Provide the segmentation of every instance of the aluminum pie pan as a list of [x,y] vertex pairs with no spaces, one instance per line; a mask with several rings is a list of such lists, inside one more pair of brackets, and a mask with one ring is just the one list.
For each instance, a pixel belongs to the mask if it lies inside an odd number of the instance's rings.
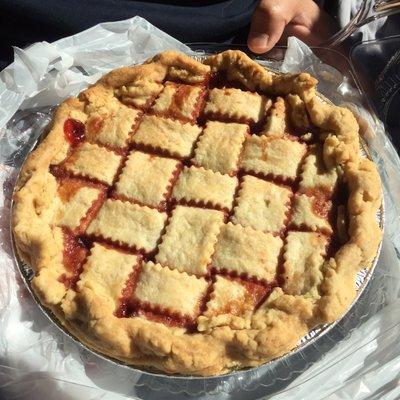
[[[355,305],[366,288],[374,273],[379,257],[382,245],[382,239],[379,245],[374,259],[370,268],[361,269],[357,274],[356,279],[356,285],[357,295],[344,314],[337,320],[330,324],[326,324],[316,327],[298,341],[297,346],[290,351],[281,356],[255,367],[236,370],[216,376],[204,377],[185,375],[172,375],[163,373],[146,368],[141,368],[124,363],[124,362],[101,353],[84,344],[63,325],[52,310],[42,304],[32,287],[31,283],[35,274],[31,267],[23,262],[18,255],[15,245],[12,225],[10,225],[10,229],[12,241],[13,258],[26,287],[32,296],[35,302],[41,310],[51,322],[69,338],[81,348],[93,355],[114,365],[139,374],[147,375],[151,378],[157,378],[182,381],[189,380],[199,381],[220,379],[233,377],[242,378],[248,373],[261,368],[275,367],[279,364],[290,361],[291,357],[317,342],[341,322]],[[377,221],[383,232],[385,219],[384,216],[384,204],[382,198],[382,204],[376,215]],[[362,156],[372,159],[367,146],[360,135],[360,151]],[[31,147],[28,155],[36,148],[48,133],[46,127]],[[326,102],[332,104],[327,98],[320,94],[317,94]],[[280,74],[280,72],[275,70],[269,66],[267,67],[275,73]],[[14,204],[12,199],[11,206],[11,215],[12,213]],[[206,56],[199,56],[198,59],[202,60]],[[266,64],[259,61],[261,65]],[[18,182],[19,173],[16,180]]]

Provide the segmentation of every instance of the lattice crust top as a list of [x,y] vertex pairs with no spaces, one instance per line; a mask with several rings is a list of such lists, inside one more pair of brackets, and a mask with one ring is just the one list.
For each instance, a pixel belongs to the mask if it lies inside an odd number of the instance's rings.
[[98,243],[94,243],[89,256],[84,266],[77,287],[82,288],[86,286],[92,286],[98,293],[102,292],[107,297],[111,297],[116,308],[126,281],[131,273],[138,268],[139,258],[137,255],[122,252],[102,244]]
[[317,196],[302,194],[296,194],[294,202],[293,213],[291,221],[291,226],[299,228],[305,227],[307,229],[314,231],[324,231],[329,234],[333,232],[328,219],[331,208],[331,202],[317,197]]
[[279,233],[285,228],[290,207],[290,200],[292,196],[292,190],[288,187],[282,186],[248,175],[243,178],[240,191],[237,198],[237,205],[234,210],[232,221],[245,226],[250,226],[257,230],[268,232],[272,232]]
[[303,171],[301,175],[300,185],[300,189],[305,192],[308,190],[317,189],[325,191],[329,194],[333,193],[338,177],[337,169],[327,169],[323,162],[322,151],[321,146],[315,145],[317,146],[310,146],[309,151],[303,163]]
[[78,145],[71,155],[65,162],[65,170],[73,175],[90,178],[111,185],[117,173],[119,167],[122,160],[121,156],[105,148],[85,142],[84,144]]
[[197,144],[195,151],[195,157],[192,159],[194,164],[223,174],[227,174],[231,175],[237,172],[239,159],[243,143],[249,128],[246,124],[227,123],[216,121],[208,121],[206,127]]
[[278,267],[280,250],[283,244],[282,239],[269,234],[254,230],[252,228],[235,225],[229,223],[221,228],[221,232],[218,239],[213,259],[213,265],[219,270],[231,271],[237,274],[244,275],[271,282],[275,279]]
[[198,314],[200,307],[200,302],[205,293],[208,283],[205,279],[185,274],[150,262],[144,265],[140,274],[134,294],[135,298],[141,303],[147,303],[154,307],[160,307],[168,312],[176,313],[194,318]]
[[133,143],[140,148],[141,146],[145,149],[149,149],[155,152],[160,152],[169,156],[180,158],[186,158],[190,156],[195,142],[201,132],[201,128],[195,125],[185,123],[172,119],[149,115],[144,117],[136,133],[133,137]]
[[289,232],[287,236],[284,257],[284,275],[285,281],[284,286],[287,293],[298,295],[302,294],[306,294],[308,290],[314,290],[321,283],[323,276],[321,269],[322,269],[328,241],[327,237],[323,234],[312,232]]
[[103,204],[100,210],[88,227],[86,233],[95,237],[107,239],[117,244],[124,245],[147,252],[150,252],[155,249],[158,240],[163,229],[167,215],[152,208],[118,200],[107,199]]
[[122,104],[118,104],[118,106],[104,114],[97,112],[92,112],[86,122],[86,130],[88,139],[92,141],[100,144],[117,148],[125,148],[138,120],[142,113],[138,110],[133,109]]
[[73,230],[79,227],[81,223],[81,221],[86,215],[88,211],[92,205],[94,201],[98,199],[101,193],[99,189],[92,187],[82,186],[81,188],[77,189],[67,202],[63,202],[63,206],[60,209],[60,217],[58,223],[61,226]]
[[200,276],[208,274],[208,268],[220,228],[223,223],[223,216],[222,212],[191,207],[177,206],[173,212],[165,233],[162,238],[156,260],[161,264],[180,271]]
[[215,88],[209,91],[209,97],[204,109],[204,113],[209,117],[221,115],[231,120],[238,121],[245,121],[257,123],[261,121],[265,115],[267,100],[266,98],[255,93],[247,92],[238,89],[228,88],[218,89],[220,88]]
[[209,170],[193,167],[185,167],[179,176],[172,193],[173,198],[178,201],[192,202],[198,204],[209,204],[211,207],[231,210],[238,179]]
[[160,115],[171,116],[175,118],[187,119],[193,121],[198,117],[200,110],[202,93],[204,93],[204,89],[200,86],[180,85],[175,84],[167,81],[162,92],[159,96],[151,110]]
[[[116,196],[122,196],[140,204],[156,207],[160,206],[165,201],[171,187],[171,183],[174,177],[174,174],[180,164],[177,160],[156,156],[138,151],[132,151],[128,157],[124,167],[115,186],[115,192]],[[152,182],[151,186],[148,182]]]
[[259,174],[268,177],[275,177],[290,181],[294,181],[298,175],[301,163],[306,153],[307,146],[303,143],[292,140],[288,138],[273,137],[252,135],[245,141],[242,155],[241,166],[246,172]]
[[209,58],[203,64],[181,54],[166,52],[140,66],[127,67],[111,72],[75,99],[69,99],[58,108],[51,133],[28,160],[21,174],[15,199],[14,232],[19,253],[37,272],[32,284],[44,303],[51,306],[82,341],[105,353],[129,363],[148,366],[168,372],[205,375],[216,374],[238,367],[253,366],[289,351],[312,326],[337,319],[354,297],[354,274],[373,258],[380,236],[374,215],[380,203],[379,178],[373,164],[358,157],[358,124],[348,110],[323,103],[315,93],[315,80],[307,74],[277,75],[259,66],[240,52],[226,52]]

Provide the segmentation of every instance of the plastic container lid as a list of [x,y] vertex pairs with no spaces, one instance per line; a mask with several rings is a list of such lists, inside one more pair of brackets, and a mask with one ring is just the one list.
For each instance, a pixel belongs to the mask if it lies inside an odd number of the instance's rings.
[[356,45],[352,49],[350,53],[350,59],[353,65],[362,89],[368,97],[376,113],[384,123],[398,150],[400,149],[400,41],[400,35],[396,36],[364,42]]

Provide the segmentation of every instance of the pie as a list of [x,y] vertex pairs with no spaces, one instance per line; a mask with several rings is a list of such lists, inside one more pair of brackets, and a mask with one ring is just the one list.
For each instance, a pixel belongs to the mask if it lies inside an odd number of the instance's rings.
[[344,314],[356,296],[355,275],[375,258],[382,234],[375,217],[381,203],[381,183],[374,163],[360,154],[359,127],[351,111],[331,104],[316,92],[317,81],[307,73],[279,74],[264,68],[240,51],[228,51],[208,57],[203,63],[177,52],[163,52],[141,65],[114,69],[78,96],[67,100],[57,108],[49,134],[28,158],[21,171],[14,196],[13,229],[18,256],[36,272],[32,285],[40,301],[49,308],[69,331],[90,348],[131,365],[175,374],[208,376],[259,365],[294,349],[301,338],[316,326],[335,321]]

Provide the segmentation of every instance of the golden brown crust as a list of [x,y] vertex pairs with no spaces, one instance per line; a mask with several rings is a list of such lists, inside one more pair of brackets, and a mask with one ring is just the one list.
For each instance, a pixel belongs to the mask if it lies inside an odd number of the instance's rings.
[[[69,147],[68,142],[64,139],[63,126],[65,119],[72,117],[78,119],[82,119],[86,116],[83,112],[83,104],[78,99],[72,98],[60,105],[55,114],[51,130],[39,147],[29,156],[21,169],[14,197],[13,220],[13,226],[16,248],[21,259],[32,267],[37,275],[33,283],[35,289],[46,304],[57,304],[65,294],[65,285],[58,281],[58,277],[65,271],[62,261],[62,234],[60,228],[51,227],[58,206],[57,185],[56,180],[49,170],[49,166],[57,164],[64,159]],[[47,290],[50,282],[53,290]]]
[[[376,253],[382,234],[375,217],[381,203],[380,179],[374,163],[359,156],[358,124],[351,111],[325,103],[315,92],[316,80],[307,74],[277,74],[267,70],[239,51],[228,51],[208,58],[204,64],[176,52],[164,52],[139,66],[121,68],[108,73],[96,84],[76,98],[69,99],[59,106],[50,132],[40,146],[30,155],[21,171],[14,198],[13,229],[18,255],[36,271],[32,284],[41,301],[52,309],[63,324],[84,343],[100,352],[134,365],[180,374],[215,375],[237,368],[257,365],[283,354],[295,347],[299,339],[316,325],[336,320],[344,313],[356,296],[354,281],[357,271],[370,264]],[[182,328],[173,328],[138,317],[119,318],[114,315],[115,303],[98,282],[79,280],[77,290],[68,289],[58,279],[64,271],[61,229],[54,224],[59,204],[56,179],[49,171],[49,166],[59,164],[67,155],[70,146],[64,137],[63,126],[65,120],[72,117],[84,122],[90,112],[102,112],[102,108],[114,101],[114,91],[122,86],[137,85],[148,88],[149,96],[157,92],[157,85],[167,78],[193,84],[205,81],[211,68],[212,72],[225,71],[229,77],[239,81],[248,88],[262,93],[285,96],[290,93],[296,94],[296,104],[303,101],[311,122],[323,132],[323,151],[326,168],[333,168],[339,172],[349,189],[349,198],[347,206],[349,240],[321,268],[322,282],[302,295],[289,295],[277,287],[255,313],[240,317],[226,315],[202,317],[200,333],[187,334]]]
[[112,71],[100,79],[98,83],[104,84],[106,86],[116,88],[127,85],[133,82],[143,80],[148,81],[161,82],[166,79],[172,80],[177,79],[189,83],[200,83],[205,80],[210,70],[208,66],[194,60],[190,57],[181,53],[173,51],[166,51],[155,56],[144,64],[133,67],[123,67]]
[[238,81],[251,90],[256,90],[262,92],[278,95],[285,95],[291,93],[299,93],[314,88],[317,82],[315,78],[311,77],[308,73],[290,74],[277,74],[263,67],[251,59],[241,51],[230,50],[208,57],[204,64],[210,65],[212,71],[225,71],[229,80],[230,79]]

